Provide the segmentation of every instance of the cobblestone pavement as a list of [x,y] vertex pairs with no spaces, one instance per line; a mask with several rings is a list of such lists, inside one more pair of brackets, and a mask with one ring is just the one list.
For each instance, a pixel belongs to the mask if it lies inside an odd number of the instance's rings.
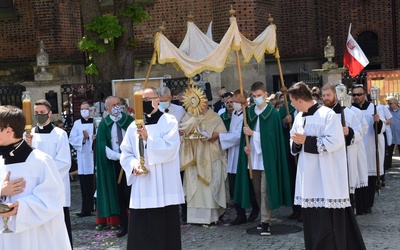
[[[234,210],[231,206],[227,209],[226,214],[220,223],[214,226],[183,225],[181,229],[182,237],[182,245],[183,249],[231,250],[242,249],[289,249],[293,250],[304,249],[303,231],[296,232],[288,234],[278,234],[278,227],[295,228],[302,229],[302,223],[286,219],[287,215],[291,214],[291,208],[284,207],[272,212],[272,236],[266,236],[253,235],[246,232],[247,229],[256,227],[257,221],[236,226],[230,226],[229,222],[235,218]],[[386,174],[386,186],[382,188],[380,195],[375,197],[375,203],[371,214],[364,215],[356,217],[360,227],[367,249],[399,249],[400,221],[400,200],[399,196],[400,184],[400,156],[395,156],[393,160],[393,166]],[[74,245],[74,249],[126,249],[127,236],[120,238],[115,237],[116,231],[95,231],[95,216],[80,218],[74,214],[80,211],[80,192],[79,181],[71,183],[72,199],[72,206],[70,209]]]

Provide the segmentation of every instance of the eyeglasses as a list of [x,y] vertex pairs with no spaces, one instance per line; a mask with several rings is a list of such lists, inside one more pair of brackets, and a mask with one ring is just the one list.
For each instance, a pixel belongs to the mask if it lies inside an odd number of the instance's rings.
[[357,97],[364,95],[364,93],[356,93],[351,95],[354,97],[359,96]]
[[159,98],[157,97],[147,97],[142,99],[144,100],[142,101],[147,101],[145,102],[153,100]]

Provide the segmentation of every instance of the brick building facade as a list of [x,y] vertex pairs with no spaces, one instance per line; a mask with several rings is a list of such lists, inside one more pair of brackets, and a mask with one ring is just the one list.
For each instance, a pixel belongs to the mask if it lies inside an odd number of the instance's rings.
[[[229,11],[231,4],[235,10],[240,31],[250,39],[254,39],[267,25],[268,13],[272,15],[277,26],[278,44],[280,51],[283,71],[285,75],[296,74],[300,68],[310,70],[321,65],[326,59],[322,56],[328,34],[331,38],[336,50],[336,57],[332,60],[341,66],[349,24],[352,23],[352,34],[366,53],[371,63],[369,68],[399,68],[400,55],[400,2],[396,0],[350,0],[338,1],[322,0],[318,1],[312,0],[293,1],[287,0],[241,0],[237,1],[219,0],[148,0],[140,2],[151,2],[144,5],[144,9],[152,16],[152,20],[146,21],[134,29],[138,40],[137,55],[141,58],[149,58],[153,51],[153,41],[155,33],[163,22],[166,29],[164,33],[177,47],[185,36],[186,22],[191,11],[194,16],[193,20],[201,30],[206,31],[210,21],[213,20],[213,32],[214,40],[219,41],[229,26]],[[76,46],[82,35],[82,27],[78,0],[3,0],[0,9],[0,68],[13,63],[26,64],[34,64],[40,40],[45,42],[46,51],[50,56],[50,63],[60,61],[84,63],[83,53]],[[275,60],[270,56],[266,56],[267,69],[270,65],[272,70],[267,70],[267,74],[277,75]],[[14,14],[9,15],[10,3]],[[266,77],[267,82],[273,79]]]
[[78,61],[83,62],[83,54],[77,49],[77,44],[80,40],[82,36],[82,30],[80,13],[79,8],[79,0],[15,0],[11,1],[5,0],[0,7],[0,31],[2,35],[0,37],[0,63],[4,65],[17,63],[22,65],[34,63],[36,59],[36,55],[39,51],[39,43],[42,39],[45,44],[45,50],[50,56],[50,61]]

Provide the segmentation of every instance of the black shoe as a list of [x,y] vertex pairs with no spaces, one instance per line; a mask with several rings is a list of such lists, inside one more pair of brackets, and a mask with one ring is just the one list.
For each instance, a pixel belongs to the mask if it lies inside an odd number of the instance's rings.
[[301,213],[300,213],[297,219],[298,222],[303,222],[303,217]]
[[127,228],[125,227],[121,227],[117,233],[116,234],[117,237],[119,238],[125,236],[127,233]]
[[242,224],[247,223],[247,218],[244,216],[237,216],[234,221],[231,222],[230,225],[238,225]]
[[299,218],[301,214],[300,212],[294,212],[286,218],[291,219],[293,219],[294,220]]
[[92,215],[90,212],[82,212],[80,213],[76,213],[76,216],[81,217],[93,216]]
[[261,235],[263,236],[267,236],[271,235],[271,228],[269,223],[262,223],[262,228]]
[[259,223],[256,228],[258,230],[262,230],[262,223]]
[[252,210],[247,220],[248,222],[252,222],[257,219],[257,218],[259,214],[259,210]]
[[221,221],[222,221],[222,220],[226,213],[224,211],[223,214],[220,215],[218,220]]

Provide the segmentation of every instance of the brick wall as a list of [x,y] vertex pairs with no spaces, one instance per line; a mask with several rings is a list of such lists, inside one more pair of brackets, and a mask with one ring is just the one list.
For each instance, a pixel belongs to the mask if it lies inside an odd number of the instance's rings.
[[[372,31],[378,34],[379,40],[379,56],[373,60],[381,62],[384,68],[394,68],[393,52],[396,45],[400,55],[400,6],[400,1],[394,1],[396,6],[397,44],[393,44],[392,4],[394,0],[349,0],[339,1],[321,0],[317,1],[313,0],[292,1],[284,0],[196,0],[157,0],[143,8],[153,17],[149,20],[135,27],[135,33],[138,41],[137,54],[148,57],[153,51],[154,36],[163,21],[166,29],[164,33],[177,47],[184,38],[189,13],[192,11],[196,25],[205,32],[210,21],[213,20],[213,32],[214,40],[218,43],[229,26],[229,12],[231,4],[236,11],[236,16],[240,31],[250,39],[254,39],[268,24],[268,14],[271,13],[277,28],[278,43],[282,59],[297,59],[312,58],[324,62],[323,49],[326,44],[326,39],[329,34],[336,49],[336,56],[333,60],[341,66],[349,23],[353,23],[352,33],[356,40],[359,34],[364,31]],[[81,38],[81,29],[79,5],[79,0],[14,0],[14,6],[18,16],[17,20],[5,21],[0,21],[0,62],[34,62],[40,40],[44,40],[46,49],[50,56],[50,60],[68,60],[83,59],[82,53],[77,49],[76,45]]]
[[36,60],[36,55],[39,51],[39,42],[43,39],[45,46],[45,50],[49,55],[50,61],[59,60],[70,60],[83,59],[82,54],[78,49],[76,45],[81,40],[81,27],[79,5],[78,0],[37,0],[33,1],[19,0],[14,0],[14,7],[17,15],[16,19],[4,21],[0,19],[0,32],[3,34],[0,37],[0,60],[8,63],[29,62],[34,63]]

